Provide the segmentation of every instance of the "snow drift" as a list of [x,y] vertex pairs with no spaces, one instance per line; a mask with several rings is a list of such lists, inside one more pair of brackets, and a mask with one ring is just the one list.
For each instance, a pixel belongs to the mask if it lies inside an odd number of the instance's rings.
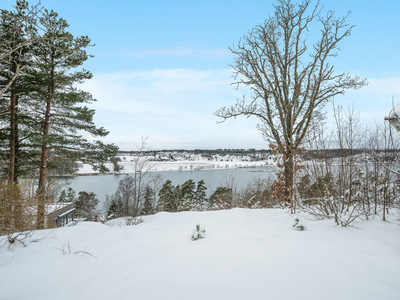
[[[90,222],[84,222],[72,227],[39,231],[27,241],[25,247],[19,244],[11,251],[4,247],[0,251],[0,298],[13,300],[36,299],[233,299],[400,299],[400,229],[396,220],[392,223],[376,219],[356,224],[356,228],[335,227],[332,221],[307,221],[307,229],[303,231],[293,229],[293,216],[282,210],[258,210],[234,209],[227,211],[163,213],[144,217],[144,222],[135,226],[125,226],[122,219],[110,221],[107,225]],[[197,222],[208,229],[205,238],[192,242],[191,233]],[[46,238],[33,242],[36,238],[46,236]]]

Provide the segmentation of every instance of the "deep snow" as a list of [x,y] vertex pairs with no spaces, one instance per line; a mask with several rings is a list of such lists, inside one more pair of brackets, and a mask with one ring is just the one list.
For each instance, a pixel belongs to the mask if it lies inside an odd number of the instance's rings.
[[[354,299],[400,299],[400,228],[397,221],[384,222],[378,218],[356,224],[356,228],[335,227],[332,221],[306,221],[308,230],[300,231],[292,229],[293,217],[284,210],[260,210],[234,209],[225,211],[165,213],[144,217],[144,222],[135,226],[123,226],[123,220],[114,220],[105,225],[100,223],[84,222],[72,227],[58,228],[49,237],[36,242],[29,242],[37,237],[49,234],[51,230],[38,231],[28,242],[27,246],[17,245],[12,252],[4,246],[0,251],[0,299],[18,300],[27,299],[191,299]],[[206,230],[205,238],[193,241],[190,234],[198,221]],[[65,255],[57,249],[68,243],[72,246],[71,253]],[[97,257],[72,253],[84,250]]]

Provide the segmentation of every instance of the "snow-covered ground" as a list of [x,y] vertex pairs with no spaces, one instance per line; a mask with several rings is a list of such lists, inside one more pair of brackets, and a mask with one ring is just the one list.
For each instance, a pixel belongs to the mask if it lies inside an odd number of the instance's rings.
[[[110,221],[108,225],[84,221],[75,226],[56,229],[48,238],[33,242],[34,238],[48,234],[51,230],[39,231],[27,241],[26,248],[19,243],[12,252],[5,247],[0,249],[0,299],[8,300],[85,299],[175,299],[230,299],[308,299],[341,299],[377,299],[394,300],[400,299],[400,228],[395,218],[390,222],[384,222],[378,218],[356,224],[356,228],[335,227],[332,221],[307,221],[307,231],[297,231],[292,228],[293,217],[283,210],[260,210],[235,209],[226,211],[167,213],[163,212],[144,218],[144,222],[135,226],[124,226],[121,220]],[[204,238],[192,242],[191,233],[198,221],[206,230]],[[86,251],[96,257],[81,253],[73,254],[78,251]],[[65,244],[71,245],[71,255]],[[65,256],[58,248],[66,250]]]
[[[261,161],[245,161],[237,160],[233,159],[228,161],[210,161],[206,159],[200,159],[194,161],[190,160],[168,161],[149,161],[146,167],[150,168],[149,172],[150,171],[185,171],[198,170],[221,169],[237,168],[256,167],[268,165],[273,165],[274,163],[273,159]],[[117,162],[122,168],[121,173],[135,173],[135,162],[133,162],[128,159]],[[79,170],[76,174],[91,174],[96,173],[90,165],[84,164]],[[112,172],[114,169],[112,163],[106,163],[106,167]]]

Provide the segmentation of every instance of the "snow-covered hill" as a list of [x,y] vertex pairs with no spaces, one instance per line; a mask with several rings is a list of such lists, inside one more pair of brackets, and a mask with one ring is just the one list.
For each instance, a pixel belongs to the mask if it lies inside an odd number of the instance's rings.
[[[238,160],[220,161],[211,161],[204,159],[200,160],[192,161],[187,160],[169,161],[149,161],[146,166],[145,171],[155,171],[159,172],[164,171],[186,171],[203,170],[220,169],[241,168],[258,167],[268,165],[275,165],[274,160],[258,161],[242,161]],[[119,161],[118,163],[122,169],[121,169],[120,173],[134,173],[136,169],[135,163],[129,160]],[[88,174],[99,173],[93,170],[92,166],[86,164],[82,164],[76,174]],[[105,165],[111,172],[115,170],[112,163],[106,163]]]
[[[39,231],[27,241],[26,248],[19,243],[12,252],[4,246],[0,251],[0,299],[18,300],[75,299],[163,299],[230,299],[325,299],[386,299],[400,299],[400,228],[394,217],[392,223],[384,222],[378,218],[357,224],[355,228],[335,227],[332,221],[307,221],[307,231],[297,231],[292,228],[293,217],[283,210],[258,210],[234,209],[227,211],[167,213],[145,217],[143,223],[135,226],[124,226],[123,220],[115,220],[106,225],[90,222],[84,222],[72,227],[57,229],[45,239],[33,242],[35,238],[49,234],[50,230]],[[192,242],[191,233],[198,221],[206,230],[206,237]],[[82,253],[76,251],[86,251],[95,257]]]

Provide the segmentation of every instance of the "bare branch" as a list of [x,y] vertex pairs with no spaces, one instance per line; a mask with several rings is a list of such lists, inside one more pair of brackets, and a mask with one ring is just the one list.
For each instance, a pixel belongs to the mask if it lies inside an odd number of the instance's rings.
[[[293,3],[289,0],[278,0],[276,5],[274,14],[251,30],[241,38],[238,44],[229,49],[236,56],[232,65],[233,71],[234,85],[250,87],[251,95],[248,102],[244,98],[231,107],[224,107],[213,113],[224,121],[230,118],[235,118],[242,115],[247,117],[254,116],[260,120],[258,127],[264,137],[275,142],[278,147],[285,155],[288,164],[290,164],[297,149],[301,147],[309,129],[317,117],[322,116],[318,112],[321,107],[335,96],[344,94],[347,89],[359,89],[366,84],[366,80],[351,76],[345,73],[335,74],[333,65],[329,63],[337,54],[340,49],[339,45],[342,40],[350,35],[353,26],[347,24],[348,14],[337,19],[332,11],[328,11],[324,17],[321,14],[323,8],[318,1],[315,5],[311,5],[311,0],[305,0],[298,4]],[[320,39],[309,49],[307,45],[308,31],[311,23],[320,23]],[[292,167],[285,165],[285,176],[288,185],[292,185],[293,178],[291,172]]]

